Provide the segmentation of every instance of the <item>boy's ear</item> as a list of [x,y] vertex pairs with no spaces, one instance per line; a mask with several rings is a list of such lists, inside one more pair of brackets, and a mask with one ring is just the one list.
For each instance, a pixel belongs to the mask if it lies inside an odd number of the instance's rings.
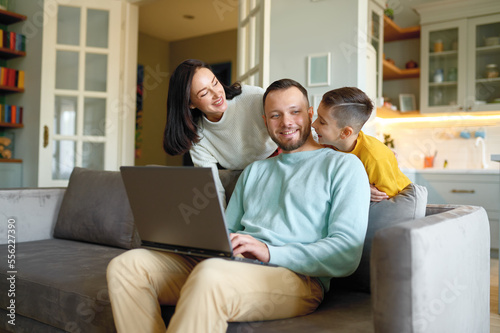
[[312,120],[314,112],[314,109],[312,105],[308,110],[308,113],[311,120]]
[[351,136],[354,132],[353,128],[349,126],[347,126],[343,128],[341,132],[341,137],[342,139],[346,139]]

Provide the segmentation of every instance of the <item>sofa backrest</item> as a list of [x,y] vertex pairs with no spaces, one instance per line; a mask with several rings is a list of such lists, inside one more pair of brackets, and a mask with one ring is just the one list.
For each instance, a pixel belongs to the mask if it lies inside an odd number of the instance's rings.
[[[125,188],[119,171],[99,171],[76,167],[71,174],[68,185],[62,201],[53,234],[55,238],[83,241],[128,249],[140,247],[140,238],[137,231]],[[220,177],[226,191],[228,201],[241,171],[220,170]]]
[[120,172],[116,171],[97,171],[76,167],[72,173],[62,201],[54,231],[54,238],[83,241],[128,249],[140,246],[140,240],[136,228],[128,199]]

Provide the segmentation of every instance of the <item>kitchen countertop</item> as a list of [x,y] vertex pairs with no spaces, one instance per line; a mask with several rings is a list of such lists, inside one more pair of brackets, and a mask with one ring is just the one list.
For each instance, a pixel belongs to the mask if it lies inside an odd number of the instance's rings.
[[494,161],[500,162],[500,154],[492,154],[491,156],[491,160]]
[[[401,168],[401,171],[406,174],[407,173],[432,173],[455,174],[500,174],[500,169],[445,169],[439,168],[441,169],[435,168],[417,169],[407,168]],[[499,157],[498,161],[500,161],[500,155],[496,155]]]

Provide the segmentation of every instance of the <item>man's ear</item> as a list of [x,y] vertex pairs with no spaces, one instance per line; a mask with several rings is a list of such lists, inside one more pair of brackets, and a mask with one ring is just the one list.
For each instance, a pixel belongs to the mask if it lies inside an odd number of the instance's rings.
[[351,136],[354,132],[353,128],[349,126],[347,126],[343,128],[341,132],[341,138],[344,139],[345,139]]
[[262,115],[262,117],[264,121],[266,128],[267,126],[267,119],[265,115]]
[[314,113],[314,109],[312,105],[310,108],[309,106],[308,113],[311,120],[312,120]]

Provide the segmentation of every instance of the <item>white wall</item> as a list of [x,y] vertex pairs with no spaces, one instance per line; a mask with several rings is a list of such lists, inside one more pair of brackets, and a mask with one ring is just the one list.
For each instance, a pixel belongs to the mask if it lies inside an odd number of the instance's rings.
[[[270,74],[270,82],[284,78],[291,78],[303,84],[309,92],[311,104],[314,104],[313,95],[317,94],[321,95],[330,90],[345,86],[356,86],[363,90],[366,88],[366,33],[368,5],[368,0],[322,0],[315,2],[308,0],[272,0],[271,5]],[[307,57],[311,54],[331,52],[331,86],[313,87],[307,87]]]

